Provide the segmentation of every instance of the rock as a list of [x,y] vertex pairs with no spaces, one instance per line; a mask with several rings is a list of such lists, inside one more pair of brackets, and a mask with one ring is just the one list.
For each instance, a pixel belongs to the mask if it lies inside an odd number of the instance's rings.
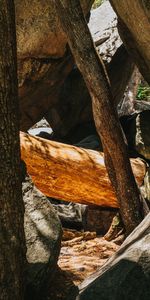
[[85,223],[84,228],[86,231],[94,231],[99,235],[105,235],[109,229],[112,222],[114,216],[116,215],[117,211],[116,209],[106,208],[102,208],[94,206],[88,206],[86,213],[86,219]]
[[150,137],[149,133],[150,129],[150,122],[149,124],[150,116],[150,110],[144,110],[144,111],[137,113],[134,114],[130,116],[124,116],[120,118],[121,124],[125,133],[128,142],[129,148],[135,154],[141,156],[147,160],[150,160]]
[[32,127],[33,129],[36,128],[42,128],[40,127],[45,128],[50,128],[50,126],[48,122],[47,122],[45,118],[43,118]]
[[27,177],[23,183],[23,198],[25,206],[25,217],[24,224],[26,241],[27,253],[27,263],[26,278],[27,276],[25,299],[37,299],[41,300],[41,294],[45,294],[46,290],[48,284],[52,278],[56,268],[58,256],[60,251],[62,231],[61,229],[61,225],[56,212],[48,200],[32,183],[31,178]]
[[102,151],[102,145],[99,137],[98,134],[93,135],[95,134],[88,136],[79,142],[80,143],[74,144],[74,145],[82,148],[96,150]]
[[[45,59],[41,58],[28,58],[18,61],[18,69],[19,89],[20,111],[20,128],[22,131],[26,131],[41,119],[59,100],[60,91],[61,87],[65,80],[67,76],[70,72],[73,66],[73,60],[70,54],[66,53],[64,57],[57,59],[49,58]],[[60,119],[59,115],[55,113],[55,117],[58,123]]]
[[135,147],[138,153],[139,153],[145,158],[149,160],[150,160],[150,110],[146,110],[137,115],[136,120],[136,130],[135,143]]
[[[91,100],[83,79],[80,73],[74,69],[72,73],[74,62],[70,50],[66,49],[67,41],[66,37],[62,29],[56,13],[54,0],[47,1],[34,0],[31,4],[29,0],[25,1],[15,0],[16,12],[17,33],[18,53],[18,74],[19,88],[20,110],[21,119],[20,120],[20,129],[25,132],[44,116],[56,134],[62,137],[66,136],[71,129],[80,124],[93,121]],[[98,9],[91,11],[91,19],[89,25],[91,32],[101,54],[103,59],[108,62],[111,60],[112,56],[120,45],[121,41],[118,34],[116,24],[116,16],[111,7],[108,1],[98,8]],[[89,11],[93,0],[82,0],[83,9],[86,15]]]
[[140,225],[135,229],[125,241],[117,252],[96,272],[92,276],[87,279],[79,286],[80,294],[76,298],[71,295],[71,293],[67,300],[74,300],[72,299],[81,300],[100,300],[118,300],[122,299],[127,300],[146,300],[150,299],[150,252],[150,212]]
[[[17,51],[19,59],[28,58],[58,58],[63,57],[66,50],[67,39],[62,29],[62,27],[56,12],[55,1],[51,0],[44,0],[46,1],[38,0],[33,0],[32,2],[29,0],[15,0],[16,17],[17,39]],[[82,0],[81,4],[86,15],[89,11],[91,7],[93,1],[89,0]]]
[[44,133],[48,133],[50,136],[52,133],[52,129],[49,127],[35,127],[37,128],[33,128],[29,130],[28,131],[29,134],[34,136],[38,135],[37,136],[41,135],[42,131]]
[[[117,30],[117,18],[111,6],[108,1],[107,1],[98,8],[91,11],[91,15],[89,23],[89,28],[96,45],[106,66],[110,79],[113,95],[116,102],[122,98],[127,83],[123,86],[120,78],[124,78],[128,77],[128,71],[132,65],[132,63],[128,56],[127,52],[121,48],[119,52],[117,53],[117,50],[122,43]],[[72,129],[75,134],[75,129],[80,132],[81,129],[84,124],[93,123],[92,102],[87,88],[83,78],[78,69],[74,67],[65,80],[61,88],[59,99],[54,103],[53,107],[48,110],[45,117],[53,129],[54,132],[57,139],[68,137],[71,141]],[[96,130],[91,133],[96,134]],[[87,135],[91,134],[87,130]],[[115,58],[113,54],[117,54]],[[112,63],[112,56],[114,60]],[[79,125],[80,129],[78,130]],[[80,140],[75,141],[79,142]]]
[[[16,18],[17,40],[18,70],[19,91],[20,107],[20,112],[21,116],[20,125],[22,131],[26,131],[42,118],[44,115],[59,99],[60,88],[73,66],[73,60],[71,55],[67,49],[67,39],[62,29],[62,27],[56,12],[55,5],[55,1],[51,0],[50,1],[34,0],[32,2],[28,0],[15,0]],[[93,0],[82,0],[81,3],[85,16],[89,13]]]
[[147,203],[149,207],[150,210],[150,166],[148,166],[147,169],[147,171],[144,179],[144,183],[142,189],[143,194],[144,198],[148,200],[148,203]]
[[135,103],[135,112],[137,113],[141,112],[145,110],[150,110],[150,103],[146,101],[140,100],[136,100]]
[[50,201],[53,206],[57,212],[58,215],[64,228],[79,230],[82,230],[92,232],[96,232],[96,234],[101,235],[101,236],[107,233],[112,222],[113,218],[116,214],[118,210],[116,209],[106,208],[102,208],[95,206],[84,205],[82,204],[70,202],[70,203],[64,202],[66,201],[57,200],[49,198]]
[[65,203],[65,201],[58,201],[58,203],[55,202],[58,200],[53,200],[49,198],[50,202],[53,203],[53,206],[57,212],[60,219],[63,227],[67,228],[74,229],[78,230],[83,229],[86,223],[86,212],[87,206],[85,205],[71,202],[69,203]]
[[[97,48],[103,60],[103,61],[108,62],[107,63],[111,61],[112,57],[115,53],[116,51],[122,43],[122,42],[118,33],[117,24],[117,17],[110,4],[109,1],[105,1],[103,4],[96,9],[92,10],[89,24],[89,28],[91,32],[94,42],[98,45],[98,40],[100,44],[100,46],[97,46]],[[104,40],[104,42],[103,43],[100,41]]]
[[28,131],[29,134],[34,136],[38,136],[42,138],[44,138],[50,140],[52,139],[52,129],[49,127],[38,127],[30,129]]
[[57,139],[66,137],[69,133],[70,137],[72,135],[71,130],[75,128],[77,125],[81,124],[81,128],[84,123],[88,122],[93,121],[91,99],[82,76],[78,69],[75,66],[66,79],[61,87],[61,89],[58,101],[54,104],[52,108],[49,109],[45,117],[52,127],[54,132],[57,137]]

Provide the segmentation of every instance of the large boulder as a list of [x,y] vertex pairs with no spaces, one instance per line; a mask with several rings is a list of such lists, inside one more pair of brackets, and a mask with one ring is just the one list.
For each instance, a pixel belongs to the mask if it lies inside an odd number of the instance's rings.
[[52,278],[56,268],[58,256],[60,251],[62,230],[60,222],[56,212],[45,196],[34,186],[30,177],[26,177],[25,181],[23,183],[23,199],[25,206],[25,214],[24,225],[26,241],[27,253],[26,285],[25,299],[41,299],[41,294],[45,294],[47,286]]
[[[55,7],[55,1],[51,0],[35,0],[31,1],[27,0],[15,0],[16,18],[17,40],[18,68],[19,90],[21,122],[21,130],[25,131],[35,124],[58,100],[60,91],[60,88],[73,66],[73,62],[71,54],[67,50],[67,39],[62,29],[61,24],[57,15]],[[86,16],[90,10],[93,0],[82,0],[81,3]]]
[[[67,39],[64,33],[56,11],[55,1],[51,0],[31,0],[15,0],[16,17],[17,39],[17,50],[19,59],[28,58],[59,58],[64,56],[66,49]],[[85,16],[89,11],[93,1],[91,0],[82,0],[81,3]]]
[[[18,61],[19,98],[20,100],[20,127],[22,131],[26,131],[44,116],[52,127],[54,132],[61,137],[66,136],[76,125],[93,122],[91,100],[84,81],[80,73],[76,68],[72,71],[74,63],[70,50],[68,49],[66,36],[63,31],[55,9],[55,1],[47,1],[35,0],[31,3],[29,0],[25,1],[15,0],[16,14],[17,39]],[[95,44],[102,57],[105,62],[110,62],[113,55],[121,44],[117,29],[117,18],[108,1],[98,8],[92,11],[89,25]],[[81,3],[85,16],[89,13],[93,0],[82,0]],[[110,75],[112,82],[116,80],[112,71]],[[124,60],[121,63],[122,66],[126,64]],[[121,98],[117,88],[118,98]],[[115,70],[115,74],[119,72]]]
[[[92,102],[87,88],[84,80],[81,74],[75,66],[67,77],[61,87],[59,98],[47,112],[46,116],[45,116],[47,120],[51,125],[57,137],[57,139],[62,137],[63,138],[69,135],[69,142],[72,136],[76,132],[80,132],[85,125],[87,129],[87,136],[96,132],[89,124],[93,123]],[[115,58],[113,64],[111,64],[112,58],[121,45],[122,43],[118,33],[117,26],[117,18],[108,0],[99,7],[97,9],[91,10],[89,25],[89,28],[98,51],[107,67],[112,87],[113,85],[112,91],[115,99],[117,94],[120,101],[123,92],[119,91],[121,84],[117,85],[117,83],[122,75],[120,73],[123,68],[127,63],[128,57],[127,53],[121,49],[121,53],[118,54],[116,60]],[[118,64],[118,55],[120,60],[120,67]],[[128,65],[128,70],[130,69],[129,63]],[[124,78],[126,73],[124,69]],[[80,128],[76,128],[77,125]],[[132,65],[131,60],[130,65]]]
[[[36,123],[41,120],[42,117],[47,114],[47,111],[51,110],[55,104],[59,102],[61,87],[65,80],[67,76],[70,72],[73,66],[73,61],[72,56],[66,53],[64,57],[57,59],[48,58],[46,59],[32,58],[28,58],[18,61],[18,69],[19,89],[20,111],[20,128],[22,131],[26,131]],[[55,113],[55,119],[60,123],[60,118],[58,114]]]
[[95,273],[88,278],[79,286],[80,294],[76,297],[72,295],[69,296],[68,299],[73,300],[73,299],[80,300],[107,300],[118,300],[122,299],[127,300],[146,300],[150,299],[150,246],[150,212],[143,221],[130,235],[125,241],[115,255],[114,255]]
[[120,118],[121,123],[128,141],[129,147],[131,151],[135,151],[144,158],[148,160],[150,160],[150,133],[149,135],[150,129],[150,110],[144,110],[144,111],[137,113],[134,114],[130,116],[125,116]]
[[98,8],[91,11],[91,15],[89,23],[89,28],[91,32],[93,39],[102,58],[104,62],[110,62],[112,58],[116,51],[122,43],[122,42],[118,33],[117,24],[117,17],[109,2],[110,1],[105,1],[102,5],[98,7]]

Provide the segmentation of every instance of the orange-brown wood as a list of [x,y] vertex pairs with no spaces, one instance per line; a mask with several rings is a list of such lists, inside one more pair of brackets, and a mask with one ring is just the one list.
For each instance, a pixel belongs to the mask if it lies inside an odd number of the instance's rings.
[[[21,146],[21,155],[27,166],[28,173],[30,174],[36,186],[46,195],[53,198],[86,204],[92,204],[101,206],[118,208],[118,203],[109,179],[105,167],[103,153],[98,152],[60,143],[54,141],[50,141],[21,132],[20,134]],[[141,159],[131,159],[132,169],[139,187],[142,183],[146,172],[146,165]]]

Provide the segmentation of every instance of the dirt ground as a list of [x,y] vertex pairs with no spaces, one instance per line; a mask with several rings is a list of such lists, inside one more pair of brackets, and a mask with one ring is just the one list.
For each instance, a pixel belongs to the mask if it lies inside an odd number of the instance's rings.
[[112,241],[107,241],[102,237],[98,237],[95,232],[81,232],[65,230],[64,231],[61,250],[58,262],[58,268],[55,275],[53,280],[50,285],[48,297],[48,300],[66,300],[68,295],[72,289],[77,289],[77,286],[86,278],[93,273],[105,263],[107,259],[117,251],[119,247],[120,241],[118,238],[116,242]]

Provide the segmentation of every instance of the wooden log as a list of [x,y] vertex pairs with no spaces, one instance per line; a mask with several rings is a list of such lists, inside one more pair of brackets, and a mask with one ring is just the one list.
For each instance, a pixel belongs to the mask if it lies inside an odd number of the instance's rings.
[[[27,166],[27,170],[36,186],[46,195],[53,198],[85,204],[92,204],[101,206],[118,208],[118,203],[106,171],[103,154],[97,151],[89,150],[52,141],[48,141],[38,137],[34,137],[22,132],[20,133],[21,147],[21,155]],[[131,159],[132,168],[138,184],[141,187],[146,171],[146,165],[141,159]]]

